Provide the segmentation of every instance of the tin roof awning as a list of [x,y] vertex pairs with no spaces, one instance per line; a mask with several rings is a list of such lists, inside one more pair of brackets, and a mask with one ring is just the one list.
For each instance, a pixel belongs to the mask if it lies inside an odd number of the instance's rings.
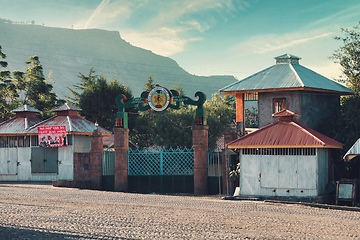
[[360,155],[360,137],[354,144],[347,152],[344,156],[343,159],[346,161],[350,161],[354,158]]

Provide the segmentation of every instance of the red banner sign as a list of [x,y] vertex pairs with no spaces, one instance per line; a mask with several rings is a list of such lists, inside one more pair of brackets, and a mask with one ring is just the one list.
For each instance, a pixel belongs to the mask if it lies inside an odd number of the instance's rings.
[[67,146],[66,126],[45,126],[43,127],[38,127],[39,146],[44,147],[56,147]]

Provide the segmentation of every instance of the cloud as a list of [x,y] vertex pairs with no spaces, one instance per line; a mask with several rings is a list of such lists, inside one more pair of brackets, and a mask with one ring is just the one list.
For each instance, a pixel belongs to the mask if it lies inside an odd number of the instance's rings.
[[100,4],[94,11],[92,15],[90,17],[86,23],[85,27],[84,27],[85,29],[88,28],[89,25],[93,20],[95,18],[100,14],[101,14],[101,13],[104,8],[110,1],[111,0],[103,0]]
[[120,1],[109,2],[111,1],[109,0],[103,0],[99,5],[93,12],[89,19],[86,22],[84,29],[90,28],[101,28],[101,27],[116,21],[124,21],[129,18],[132,12],[131,9],[131,4],[126,4],[126,2]]
[[90,17],[86,19],[85,28],[102,28],[114,22],[112,29],[118,30],[123,38],[127,41],[136,46],[151,50],[155,53],[166,56],[170,56],[185,50],[188,43],[194,41],[201,41],[203,34],[217,24],[217,21],[225,21],[229,12],[234,12],[247,6],[246,0],[224,0],[220,2],[217,0],[176,0],[172,1],[164,0],[149,1],[139,0],[103,0],[92,13]]
[[131,29],[123,30],[121,34],[124,39],[129,42],[133,45],[136,46],[153,51],[155,53],[164,56],[170,56],[180,52],[184,51],[186,44],[190,41],[200,41],[202,38],[194,38],[188,39],[181,37],[182,34],[185,30],[181,28],[176,28],[162,27],[155,31],[151,31],[147,32],[133,30]]
[[305,33],[292,33],[280,35],[273,34],[261,35],[255,36],[237,45],[234,49],[240,51],[244,49],[252,49],[252,52],[258,54],[262,54],[282,49],[291,48],[299,45],[306,44],[319,39],[328,38],[335,33],[329,32],[324,33],[313,34]]

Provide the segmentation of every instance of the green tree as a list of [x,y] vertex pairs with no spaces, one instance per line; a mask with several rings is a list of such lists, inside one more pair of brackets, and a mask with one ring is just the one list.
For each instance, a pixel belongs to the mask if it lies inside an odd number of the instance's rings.
[[177,110],[169,109],[162,112],[156,112],[154,120],[155,125],[154,132],[155,136],[154,140],[154,144],[158,146],[162,146],[167,148],[171,147],[174,148],[181,147],[185,147],[190,148],[192,145],[192,132],[191,128],[194,124],[195,118],[195,107],[188,106],[184,106]]
[[235,118],[236,112],[235,107],[231,98],[225,96],[221,96],[216,92],[212,97],[211,101],[207,101],[204,105],[207,117],[207,123],[209,127],[209,148],[212,149],[214,148],[218,139],[225,133],[226,129],[232,122]]
[[343,45],[338,49],[334,53],[331,58],[337,63],[339,63],[342,69],[343,77],[346,77],[342,81],[346,82],[349,87],[356,92],[360,92],[360,34],[359,30],[360,26],[360,22],[351,29],[349,28],[343,28],[341,29],[345,36],[338,36],[334,39],[341,41]]
[[[50,117],[54,115],[54,114],[51,110],[57,106],[58,102],[56,94],[53,91],[53,86],[47,83],[43,73],[43,69],[38,56],[31,56],[28,61],[25,62],[28,66],[24,76],[25,78],[25,96],[24,103],[28,104],[33,107],[41,111],[41,113],[39,116],[42,120]],[[21,74],[17,72],[17,76],[20,77]]]
[[87,86],[94,85],[98,77],[97,75],[93,75],[95,74],[94,65],[90,68],[88,75],[89,76],[86,76],[81,73],[80,72],[78,76],[81,80],[81,82],[73,85],[74,89],[72,89],[68,87],[67,88],[72,94],[73,95],[72,97],[68,96],[66,96],[68,102],[72,103],[71,104],[79,107],[80,96],[86,88]]
[[[107,81],[102,74],[100,77],[96,78],[94,82],[92,81],[85,84],[85,88],[79,96],[79,100],[78,105],[82,110],[80,114],[90,121],[94,122],[98,122],[99,125],[109,130],[113,129],[115,125],[116,116],[118,109],[115,103],[116,96],[120,94],[124,94],[128,99],[132,98],[131,91],[114,78],[109,84]],[[133,120],[132,122],[130,118],[129,123],[129,128],[132,128]],[[135,110],[127,109],[127,111],[133,112]]]
[[[10,119],[13,115],[11,111],[16,104],[16,100],[18,96],[15,85],[13,83],[11,79],[11,75],[10,71],[6,70],[1,70],[0,75],[0,117],[2,120],[6,120]],[[2,49],[0,45],[0,67],[5,68],[9,65],[8,64],[6,60],[6,54],[2,52]]]
[[144,87],[144,91],[147,91],[148,92],[156,86],[156,85],[152,77],[151,76],[150,74],[147,81],[148,82],[146,82]]
[[[192,132],[191,128],[195,122],[195,114],[196,106],[183,106],[178,110],[168,109],[163,112],[156,113],[154,121],[155,123],[155,135],[154,142],[156,145],[175,148],[178,147],[192,147]],[[235,117],[235,109],[233,105],[229,104],[228,98],[222,97],[218,94],[214,94],[211,100],[206,101],[204,105],[207,120],[207,124],[209,127],[209,148],[211,149],[215,147],[217,141],[222,135]]]

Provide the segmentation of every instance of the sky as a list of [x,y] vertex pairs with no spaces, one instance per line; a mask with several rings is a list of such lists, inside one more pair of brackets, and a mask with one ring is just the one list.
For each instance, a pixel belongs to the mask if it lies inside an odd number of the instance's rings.
[[291,0],[30,0],[0,0],[0,18],[17,22],[32,23],[52,27],[80,29],[90,29],[95,28],[115,31],[119,31],[121,37],[132,45],[150,50],[154,53],[174,59],[183,68],[190,73],[203,76],[216,75],[233,75],[239,80],[275,64],[274,57],[287,53],[301,57],[300,64],[317,72],[331,79],[338,79],[341,73],[340,67],[329,57],[342,45],[341,41],[335,40],[334,36],[342,36],[341,28],[350,28],[356,25],[360,20],[360,0],[303,0],[299,1]]

